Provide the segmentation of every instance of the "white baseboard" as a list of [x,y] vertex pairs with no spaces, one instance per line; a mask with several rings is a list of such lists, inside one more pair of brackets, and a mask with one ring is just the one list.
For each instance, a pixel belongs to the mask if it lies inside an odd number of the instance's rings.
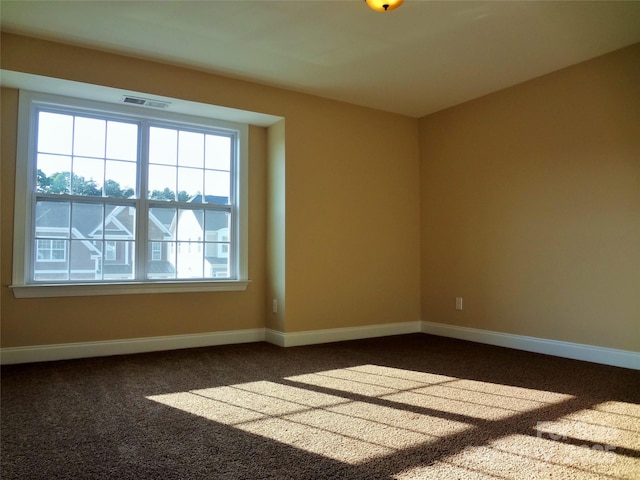
[[152,337],[105,341],[18,347],[0,349],[0,364],[4,365],[106,356],[200,347],[265,341],[282,347],[297,346],[360,339],[420,332],[420,321],[411,322],[299,332],[286,333],[264,328],[185,335]]
[[356,327],[352,327],[307,331],[288,333],[267,329],[265,336],[266,341],[282,347],[301,346],[306,345],[344,341],[413,333],[419,333],[421,326],[419,321],[407,322]]
[[586,361],[608,365],[640,370],[640,352],[621,350],[568,342],[517,335],[444,324],[422,321],[421,331],[425,333],[515,349]]
[[264,328],[185,335],[153,337],[107,341],[4,348],[0,350],[0,365],[129,354],[168,350],[265,341],[283,347],[299,346],[423,332],[430,334],[568,358],[621,367],[640,370],[640,353],[561,341],[544,339],[423,321],[409,322],[286,333]]
[[230,344],[234,344],[264,341],[265,337],[265,330],[264,328],[196,334],[139,338],[119,340],[75,343],[7,348],[0,349],[0,363],[4,365],[13,364],[95,357],[149,352]]

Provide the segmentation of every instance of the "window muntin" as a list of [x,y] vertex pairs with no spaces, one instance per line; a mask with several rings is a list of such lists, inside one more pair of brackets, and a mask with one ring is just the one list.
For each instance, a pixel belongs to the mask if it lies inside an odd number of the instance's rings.
[[[34,117],[30,174],[27,182],[33,214],[25,235],[32,260],[25,259],[25,284],[51,283],[144,282],[163,280],[239,280],[238,195],[239,131],[186,122],[174,122],[102,110],[36,104],[32,111]],[[223,249],[225,254],[208,255],[206,232],[222,221],[217,217],[223,217],[224,227],[231,230]],[[58,265],[41,268],[42,259],[56,257]],[[168,209],[172,223],[153,215],[161,211],[167,217]],[[55,238],[57,250],[45,250]],[[46,209],[55,211],[56,215],[42,215]]]

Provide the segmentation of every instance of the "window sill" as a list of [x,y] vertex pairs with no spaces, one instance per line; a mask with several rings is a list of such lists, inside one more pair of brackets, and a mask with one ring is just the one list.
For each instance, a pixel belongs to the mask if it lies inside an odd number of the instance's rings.
[[130,283],[88,284],[63,284],[13,285],[9,287],[13,292],[15,298],[37,298],[115,295],[142,294],[180,293],[197,292],[234,291],[245,291],[251,280],[244,280],[240,281],[200,281],[166,282]]

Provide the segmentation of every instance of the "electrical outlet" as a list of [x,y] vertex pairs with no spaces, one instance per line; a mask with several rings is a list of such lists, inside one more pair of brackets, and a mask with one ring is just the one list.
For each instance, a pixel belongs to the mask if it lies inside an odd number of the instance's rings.
[[461,297],[456,297],[456,301],[455,306],[456,306],[456,310],[463,310],[463,298]]
[[273,313],[277,313],[278,308],[277,299],[273,299],[272,304],[272,311]]

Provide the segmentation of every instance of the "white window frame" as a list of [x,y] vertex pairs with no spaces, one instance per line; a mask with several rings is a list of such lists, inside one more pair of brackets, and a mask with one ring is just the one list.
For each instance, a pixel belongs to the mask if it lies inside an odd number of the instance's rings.
[[[241,291],[246,289],[249,282],[248,271],[248,125],[244,124],[120,104],[113,104],[20,90],[18,128],[18,144],[16,164],[16,187],[14,221],[13,276],[11,288],[16,298],[133,294],[146,293],[217,291]],[[147,121],[167,122],[188,127],[208,127],[236,131],[238,157],[233,187],[236,191],[236,202],[233,206],[233,235],[236,240],[234,262],[232,266],[233,279],[179,279],[167,281],[139,280],[118,282],[84,283],[37,283],[29,280],[34,256],[35,245],[32,228],[32,209],[35,174],[35,149],[36,109],[40,106],[70,108],[80,110],[84,109],[133,118],[143,118]],[[138,243],[145,240],[138,237]]]

